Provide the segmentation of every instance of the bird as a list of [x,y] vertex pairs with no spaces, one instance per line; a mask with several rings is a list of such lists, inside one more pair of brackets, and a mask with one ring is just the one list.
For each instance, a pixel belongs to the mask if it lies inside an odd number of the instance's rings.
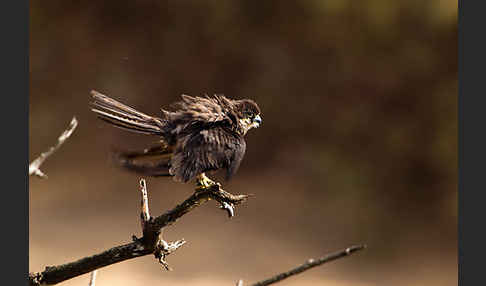
[[[91,110],[101,119],[117,127],[133,132],[159,136],[157,144],[141,151],[127,152],[118,152],[116,157],[121,165],[127,169],[143,174],[156,177],[161,176],[172,176],[174,181],[185,183],[195,179],[197,187],[208,188],[217,183],[210,179],[205,173],[222,169],[226,169],[226,181],[236,173],[245,154],[246,148],[245,136],[250,129],[259,127],[263,123],[260,109],[256,102],[250,99],[232,99],[219,95],[201,97],[197,96],[181,95],[181,100],[171,105],[174,111],[169,111],[161,108],[162,117],[148,115],[92,89]],[[155,159],[155,164],[141,164],[136,161],[144,158],[150,158]]]

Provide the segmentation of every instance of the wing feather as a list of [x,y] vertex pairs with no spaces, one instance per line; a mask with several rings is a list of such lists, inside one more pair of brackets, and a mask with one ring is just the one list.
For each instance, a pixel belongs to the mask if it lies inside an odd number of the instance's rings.
[[205,97],[193,97],[186,95],[181,95],[182,100],[173,105],[179,109],[173,112],[163,110],[163,112],[169,121],[176,126],[173,131],[178,133],[185,129],[187,126],[196,122],[208,124],[218,122],[231,122],[232,119],[228,112],[231,108],[232,102],[223,96]]
[[142,151],[114,151],[114,158],[119,166],[123,168],[140,174],[157,177],[160,176],[171,176],[169,173],[169,163],[172,155],[172,151],[170,147],[164,144],[164,142],[159,142],[159,143]]
[[169,171],[174,177],[176,181],[186,182],[192,179],[201,173],[213,170],[217,170],[223,168],[227,168],[227,180],[237,171],[245,152],[246,146],[244,139],[239,135],[224,127],[214,127],[209,129],[205,129],[186,135],[178,144],[171,160],[171,167]]

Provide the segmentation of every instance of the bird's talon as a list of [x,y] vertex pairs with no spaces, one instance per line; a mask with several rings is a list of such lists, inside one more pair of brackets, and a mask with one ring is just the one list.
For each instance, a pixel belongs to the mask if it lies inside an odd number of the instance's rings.
[[222,202],[220,208],[221,209],[226,210],[228,214],[229,219],[230,218],[234,216],[234,205],[232,203]]
[[210,179],[203,173],[198,178],[196,182],[196,186],[198,190],[201,190],[208,189],[213,186],[216,185],[220,186],[220,184],[215,182]]

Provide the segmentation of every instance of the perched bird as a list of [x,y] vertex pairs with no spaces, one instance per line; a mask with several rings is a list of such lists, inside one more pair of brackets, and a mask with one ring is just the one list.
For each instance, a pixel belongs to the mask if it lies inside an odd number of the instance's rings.
[[[123,104],[96,91],[90,91],[93,99],[91,110],[97,114],[99,118],[114,125],[131,131],[159,136],[160,142],[155,146],[139,152],[131,152],[119,153],[118,157],[123,166],[137,172],[153,176],[173,176],[174,180],[180,182],[187,182],[195,178],[198,186],[207,187],[216,184],[206,176],[205,172],[226,169],[226,180],[236,173],[244,156],[246,148],[244,137],[249,129],[259,127],[262,122],[259,106],[251,99],[233,100],[220,95],[201,97],[193,97],[182,94],[182,100],[172,105],[178,110],[174,111],[162,110],[162,118],[147,115]],[[155,164],[140,164],[135,161],[144,157],[157,158]]]

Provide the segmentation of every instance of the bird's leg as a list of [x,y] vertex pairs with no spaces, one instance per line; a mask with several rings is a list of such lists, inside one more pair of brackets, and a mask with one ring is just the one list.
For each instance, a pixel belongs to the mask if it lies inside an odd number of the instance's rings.
[[201,173],[201,174],[197,176],[196,183],[197,188],[200,189],[206,189],[216,184],[218,184],[217,183],[208,178],[205,174],[206,173]]

